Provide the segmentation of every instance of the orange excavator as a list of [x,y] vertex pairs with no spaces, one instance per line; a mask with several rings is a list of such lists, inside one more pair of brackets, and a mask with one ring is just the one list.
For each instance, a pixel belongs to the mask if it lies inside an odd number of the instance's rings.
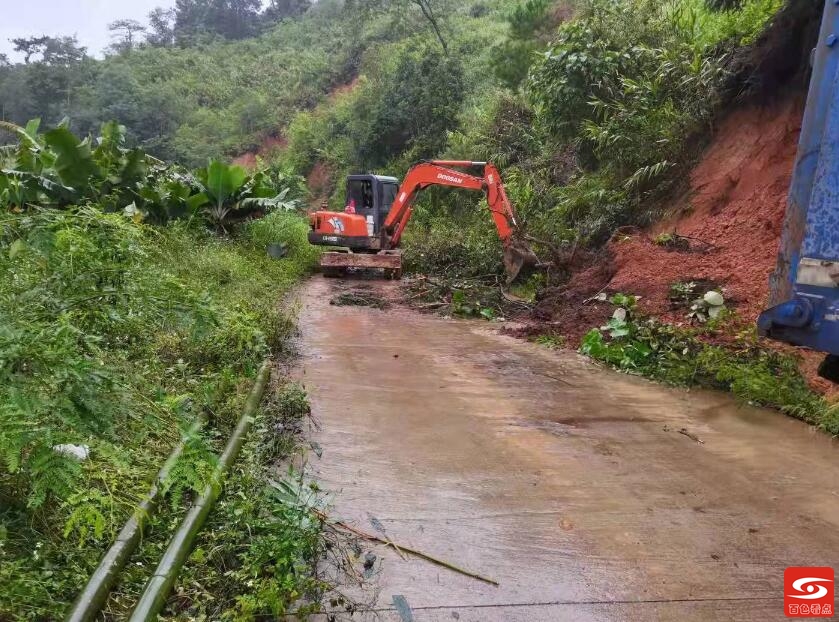
[[[504,267],[510,284],[524,267],[537,265],[538,260],[532,250],[517,234],[518,227],[514,210],[506,194],[499,172],[493,164],[485,162],[435,160],[418,163],[410,169],[400,186],[396,178],[376,175],[350,175],[347,179],[347,195],[344,213],[323,210],[310,213],[310,244],[347,249],[323,253],[321,260],[321,269],[326,276],[343,276],[349,268],[381,269],[389,276],[400,279],[402,272],[402,259],[399,245],[403,233],[411,217],[414,203],[420,191],[430,186],[446,186],[484,192],[490,212],[504,249]],[[481,169],[481,176],[466,173],[464,169]]]

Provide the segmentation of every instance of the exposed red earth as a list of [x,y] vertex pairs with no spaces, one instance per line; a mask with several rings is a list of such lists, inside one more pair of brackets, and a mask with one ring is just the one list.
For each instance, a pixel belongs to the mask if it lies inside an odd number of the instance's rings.
[[[768,303],[768,278],[775,266],[803,111],[803,96],[797,93],[764,106],[748,105],[732,111],[716,129],[715,135],[690,175],[689,188],[668,205],[665,218],[647,230],[617,233],[597,255],[577,257],[568,285],[548,292],[538,305],[533,317],[540,323],[550,323],[551,329],[566,336],[570,347],[577,347],[583,335],[606,320],[613,311],[611,305],[585,302],[598,292],[633,294],[640,297],[639,307],[646,313],[674,323],[687,322],[684,310],[672,310],[668,290],[674,282],[701,281],[721,287],[728,307],[736,310],[742,320],[753,323]],[[816,389],[834,394],[834,386],[816,377],[816,369],[823,355],[800,350],[803,370]],[[657,237],[668,232],[689,238],[690,250],[673,249],[656,243]],[[525,329],[530,332],[544,330],[544,324]]]

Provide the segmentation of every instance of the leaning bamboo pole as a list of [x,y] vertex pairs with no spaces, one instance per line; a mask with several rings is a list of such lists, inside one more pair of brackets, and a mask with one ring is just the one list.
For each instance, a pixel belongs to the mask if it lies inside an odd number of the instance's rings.
[[182,438],[180,443],[175,447],[159,471],[147,496],[138,506],[126,523],[92,575],[65,618],[65,622],[88,622],[93,620],[104,604],[109,592],[123,568],[141,540],[144,528],[157,509],[161,494],[161,489],[184,450],[187,440],[198,432],[202,424],[200,418],[190,428]]
[[180,571],[189,555],[195,540],[221,492],[224,475],[238,457],[248,432],[254,420],[254,415],[260,403],[270,376],[270,364],[267,360],[260,369],[254,386],[247,400],[244,411],[220,459],[211,482],[186,515],[181,525],[170,541],[169,545],[154,573],[147,583],[141,596],[128,622],[150,622],[157,619],[157,615],[162,609]]

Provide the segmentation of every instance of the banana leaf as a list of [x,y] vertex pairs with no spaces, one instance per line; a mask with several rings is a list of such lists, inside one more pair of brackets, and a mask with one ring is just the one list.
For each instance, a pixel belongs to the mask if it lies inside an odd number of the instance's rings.
[[198,174],[204,186],[206,194],[219,210],[241,189],[247,179],[247,172],[240,166],[229,166],[217,160],[212,160],[206,169],[202,169]]
[[101,178],[101,173],[92,156],[89,140],[81,141],[66,128],[62,126],[49,131],[45,134],[44,139],[47,146],[56,153],[54,168],[58,176],[65,185],[77,188],[86,188],[92,179]]
[[6,192],[7,201],[19,206],[28,203],[43,202],[61,204],[71,202],[75,196],[75,190],[43,175],[26,171],[3,169],[0,173],[0,185]]

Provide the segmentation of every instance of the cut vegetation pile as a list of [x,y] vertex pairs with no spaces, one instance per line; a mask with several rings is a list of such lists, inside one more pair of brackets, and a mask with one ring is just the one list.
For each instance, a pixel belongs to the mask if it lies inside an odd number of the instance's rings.
[[330,304],[336,306],[364,306],[379,309],[385,309],[389,307],[389,304],[376,295],[364,292],[347,292],[334,297],[330,300]]

